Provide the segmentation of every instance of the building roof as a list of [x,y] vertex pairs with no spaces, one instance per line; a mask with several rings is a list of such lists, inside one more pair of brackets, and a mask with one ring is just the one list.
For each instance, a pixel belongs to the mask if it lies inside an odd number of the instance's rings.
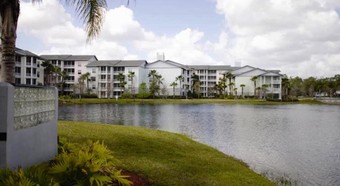
[[102,60],[98,61],[95,61],[88,64],[87,67],[93,67],[108,66],[125,67],[137,67],[141,66],[145,64],[147,64],[146,60]]
[[39,56],[29,51],[18,48],[15,49],[16,54],[23,55],[24,56],[28,56],[39,57]]
[[166,63],[170,65],[171,65],[181,68],[186,69],[190,68],[187,66],[174,61],[168,60],[162,61],[164,60],[158,60],[156,61],[155,61],[151,63],[148,64],[150,65],[161,62]]
[[95,58],[96,61],[97,59],[98,58],[94,55],[41,55],[40,57],[47,60],[62,60],[66,61],[64,60],[73,61],[88,61],[93,58]]
[[[27,56],[38,57],[39,59],[39,56],[29,51],[18,48],[15,48],[15,53],[18,55]],[[2,46],[0,43],[0,50],[1,52],[2,48],[1,46]]]
[[231,71],[236,69],[240,67],[232,67],[229,65],[189,65],[188,67],[195,70],[227,70]]

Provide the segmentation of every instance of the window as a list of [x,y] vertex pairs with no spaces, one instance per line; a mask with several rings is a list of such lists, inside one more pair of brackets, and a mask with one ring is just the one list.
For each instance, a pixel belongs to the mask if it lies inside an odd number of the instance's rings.
[[96,89],[96,86],[94,85],[92,85],[92,89]]
[[58,65],[61,66],[61,62],[62,61],[58,60]]
[[101,75],[101,80],[106,80],[106,75]]
[[27,78],[26,81],[26,85],[31,85],[31,79]]
[[33,81],[32,84],[35,85],[36,85],[36,79],[31,80]]
[[37,58],[35,57],[33,57],[33,65],[36,65],[37,62]]
[[21,79],[19,78],[15,78],[15,84],[21,84]]
[[[74,66],[74,61],[65,61],[64,64],[64,66]],[[52,64],[53,64],[53,63],[52,62]]]
[[107,68],[108,73],[110,73],[111,69],[112,68],[108,67]]
[[96,81],[96,77],[91,77],[91,81]]
[[26,76],[31,76],[31,68],[26,68]]
[[100,67],[101,71],[104,72],[106,71],[106,67]]
[[37,69],[35,68],[33,68],[33,73],[34,75],[37,74]]
[[15,59],[17,62],[21,62],[21,56],[20,55],[16,55],[15,58]]
[[101,88],[106,88],[106,83],[102,83],[100,84]]
[[39,79],[40,75],[39,70],[37,73],[37,76]]
[[18,75],[22,74],[21,73],[21,67],[15,67],[15,73]]
[[278,84],[273,84],[273,88],[280,88],[280,85]]
[[81,70],[78,70],[78,74],[81,74]]
[[56,65],[56,60],[52,60],[52,64],[55,65]]

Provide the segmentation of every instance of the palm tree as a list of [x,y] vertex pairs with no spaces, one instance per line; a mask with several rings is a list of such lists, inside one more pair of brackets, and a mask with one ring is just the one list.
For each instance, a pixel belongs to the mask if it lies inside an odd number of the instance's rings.
[[82,79],[85,80],[86,80],[86,89],[88,94],[89,94],[91,89],[89,87],[89,80],[91,75],[88,71],[87,73],[81,75]]
[[251,79],[252,82],[253,80],[254,86],[254,98],[256,95],[256,82],[258,77],[257,76],[253,76]]
[[[14,73],[15,65],[15,49],[17,25],[20,11],[20,0],[1,0],[0,5],[0,16],[1,20],[0,25],[1,31],[0,35],[1,39],[1,59],[0,66],[0,82],[6,82],[14,84],[15,82],[15,77]],[[87,33],[87,40],[89,41],[98,35],[102,25],[103,16],[105,12],[107,5],[106,0],[93,0],[89,1],[77,0],[74,1],[68,0],[65,1],[74,6],[80,18],[84,20],[85,25],[85,29]],[[33,2],[39,2],[42,0],[30,0]],[[128,5],[130,0],[127,0]]]
[[288,99],[289,92],[290,86],[290,81],[288,77],[286,76],[285,76],[281,79],[282,89],[283,99]]
[[270,86],[267,84],[263,84],[262,86],[263,98],[266,99],[266,92],[269,90],[267,88]]
[[125,75],[123,73],[119,73],[117,77],[117,79],[120,83],[120,87],[121,91],[120,89],[120,95],[122,95],[124,87],[125,87],[126,83],[125,79]]
[[[233,77],[234,79],[234,75],[230,72],[226,72],[228,73],[224,74],[224,77],[228,79],[229,80],[229,84],[233,83],[232,82]],[[232,87],[229,86],[229,91],[231,95],[232,93]]]
[[135,93],[134,90],[134,81],[133,80],[135,76],[135,72],[129,71],[128,74],[128,78],[131,82],[131,90],[130,90],[132,95],[133,97]]
[[185,78],[181,75],[180,75],[176,77],[176,81],[179,81],[180,91],[180,96],[182,96],[182,82],[184,79]]
[[244,90],[245,84],[241,84],[240,86],[241,88],[241,93],[243,99],[244,97]]
[[61,68],[57,66],[55,66],[55,69],[54,67],[56,74],[60,77],[60,81],[58,81],[58,84],[60,88],[61,95],[64,95],[64,88],[66,79],[68,76],[68,72],[64,69],[65,70],[61,70]]
[[228,84],[229,88],[230,95],[234,94],[232,92],[234,84],[235,83],[231,82]]
[[235,97],[236,95],[235,99],[237,96],[237,90],[239,89],[235,87],[233,90],[234,92]]
[[52,83],[52,77],[55,70],[55,66],[53,65],[48,61],[43,61],[41,65],[43,68],[44,66],[44,85],[51,85]]
[[194,73],[193,73],[191,77],[192,81],[192,86],[193,92],[195,95],[196,93],[199,99],[200,93],[200,83],[199,76]]
[[175,98],[175,89],[178,84],[177,85],[176,81],[173,82],[169,85],[172,86],[173,86],[173,98]]

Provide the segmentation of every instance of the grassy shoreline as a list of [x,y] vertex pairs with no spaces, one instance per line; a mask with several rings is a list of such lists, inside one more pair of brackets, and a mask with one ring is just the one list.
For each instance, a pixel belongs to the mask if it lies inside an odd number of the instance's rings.
[[96,124],[85,122],[58,121],[58,132],[60,137],[65,138],[70,142],[81,143],[89,139],[95,141],[103,141],[108,148],[113,151],[114,156],[120,160],[119,167],[134,172],[148,180],[151,185],[275,185],[264,177],[249,169],[246,164],[232,157],[226,155],[206,145],[194,141],[183,135],[137,127],[108,125],[104,124]]
[[264,105],[271,105],[294,104],[325,104],[316,100],[308,99],[301,100],[293,102],[270,101],[255,99],[117,99],[119,100],[113,99],[106,99],[92,98],[90,99],[59,99],[59,104],[64,104],[68,105],[77,104],[241,104]]

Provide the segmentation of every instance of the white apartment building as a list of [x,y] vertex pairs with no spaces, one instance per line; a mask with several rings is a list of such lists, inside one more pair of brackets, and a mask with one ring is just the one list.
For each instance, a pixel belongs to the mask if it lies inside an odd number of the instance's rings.
[[43,70],[41,70],[40,66],[42,61],[39,56],[31,52],[17,48],[15,50],[15,84],[36,85],[43,85],[43,76],[44,78]]
[[[244,95],[249,96],[254,96],[255,94],[255,89],[259,87],[262,88],[264,84],[265,85],[269,86],[266,88],[266,94],[271,94],[272,98],[275,99],[280,99],[282,98],[281,91],[282,88],[281,81],[283,75],[281,75],[279,70],[266,70],[249,66],[244,66],[232,71],[232,73],[234,76],[235,87],[237,87],[239,91],[238,90],[238,95],[241,95],[241,89],[240,85],[242,84],[246,85],[243,87]],[[263,97],[264,91],[262,90],[258,90],[256,94],[261,97]],[[250,80],[254,77],[258,77],[256,79],[256,87],[254,87],[254,81]]]
[[223,78],[223,75],[227,73],[227,72],[231,72],[236,69],[238,68],[236,67],[232,67],[229,65],[191,65],[188,67],[192,70],[191,74],[199,75],[198,76],[201,83],[200,90],[200,92],[201,96],[206,97],[212,97],[214,96],[216,92],[215,88],[214,88],[216,84],[218,84],[220,78]]
[[[129,89],[132,93],[137,94],[138,92],[138,87],[143,81],[147,83],[146,80],[147,76],[147,72],[145,68],[148,62],[144,60],[102,60],[100,61],[91,62],[87,66],[87,70],[90,74],[91,82],[90,80],[89,87],[93,93],[97,94],[99,98],[113,98],[117,96],[121,96],[124,91],[121,87],[118,78],[119,73],[122,73],[125,77],[125,81],[126,83],[125,88]],[[131,72],[134,72],[134,77],[131,79],[128,78],[128,74]]]
[[[152,70],[156,70],[158,74],[162,75],[162,83],[161,88],[165,87],[168,95],[173,95],[173,87],[169,85],[176,81],[177,85],[175,88],[175,95],[179,96],[179,95],[183,96],[187,95],[187,93],[191,88],[191,72],[188,66],[183,65],[179,63],[169,60],[160,60],[147,64],[146,68],[148,75],[151,71]],[[183,79],[180,81],[175,79],[181,75]]]
[[48,61],[53,65],[57,66],[61,68],[61,70],[66,70],[68,75],[66,78],[66,84],[64,88],[64,93],[67,95],[71,94],[75,92],[75,86],[78,82],[79,77],[83,74],[87,73],[87,69],[86,67],[89,63],[94,61],[98,61],[97,57],[94,55],[42,55],[40,56],[43,60]]

